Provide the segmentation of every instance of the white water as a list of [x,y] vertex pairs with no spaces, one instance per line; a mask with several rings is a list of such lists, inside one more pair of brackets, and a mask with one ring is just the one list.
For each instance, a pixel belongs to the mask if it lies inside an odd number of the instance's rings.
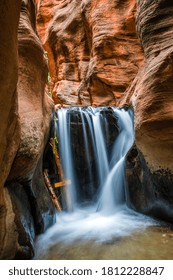
[[[131,210],[125,205],[125,157],[128,151],[133,144],[134,139],[133,124],[133,113],[129,110],[127,111],[113,108],[114,113],[118,118],[119,134],[113,146],[111,158],[107,153],[102,126],[102,119],[100,115],[100,109],[93,108],[89,107],[88,110],[79,109],[83,121],[87,121],[90,132],[91,140],[94,146],[95,156],[97,163],[97,169],[99,181],[97,200],[93,202],[92,206],[84,207],[77,200],[76,185],[78,184],[76,175],[74,175],[74,169],[73,154],[71,150],[70,131],[70,118],[68,113],[68,109],[62,109],[58,111],[59,138],[60,150],[65,176],[73,182],[68,188],[72,211],[57,214],[56,224],[46,231],[47,232],[39,237],[36,244],[36,258],[49,248],[59,242],[67,244],[79,240],[93,240],[96,242],[102,242],[130,235],[135,231],[140,231],[155,223],[152,219]],[[89,154],[87,139],[87,130],[83,124],[84,143],[86,147],[85,152]],[[91,178],[94,175],[89,172]],[[89,163],[89,158],[86,159]]]
[[70,130],[70,117],[71,116],[67,115],[67,111],[65,108],[64,110],[60,110],[60,113],[58,114],[59,122],[58,120],[59,130],[60,139],[59,143],[59,147],[61,155],[63,168],[65,177],[66,178],[71,180],[71,184],[69,189],[68,187],[68,193],[67,191],[68,197],[68,202],[70,210],[76,207],[76,199],[75,180],[75,176],[73,168],[73,163],[70,139],[70,134],[69,136]]
[[100,208],[101,213],[109,215],[115,213],[117,208],[122,205],[125,200],[125,157],[127,153],[133,144],[134,140],[132,111],[130,115],[129,112],[122,110],[115,109],[115,113],[119,118],[119,122],[120,132],[116,140],[113,148],[112,157],[110,165],[109,172],[107,175],[105,183],[101,191],[101,194],[99,200]]
[[92,114],[93,128],[95,140],[95,148],[97,156],[97,165],[99,173],[100,182],[102,182],[99,184],[103,185],[108,175],[109,171],[108,160],[105,146],[103,133],[102,132],[100,116],[99,112],[96,112],[93,116]]

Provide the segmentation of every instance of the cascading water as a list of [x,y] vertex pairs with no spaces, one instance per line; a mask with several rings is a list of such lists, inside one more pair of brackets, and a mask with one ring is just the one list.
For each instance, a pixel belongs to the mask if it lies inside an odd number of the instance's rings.
[[104,213],[110,214],[115,212],[117,207],[122,204],[125,200],[125,173],[124,175],[125,167],[125,157],[132,145],[134,140],[133,125],[132,116],[133,118],[133,113],[128,111],[122,110],[114,109],[114,111],[118,116],[120,131],[118,137],[115,142],[112,153],[112,158],[110,163],[109,174],[107,174],[106,181],[102,189],[101,194],[99,200],[100,206],[100,210]]
[[[134,139],[133,124],[133,111],[110,107],[106,109],[102,108],[82,107],[84,108],[78,108],[62,109],[58,110],[57,127],[57,132],[59,143],[59,148],[61,160],[66,179],[71,179],[71,184],[67,186],[68,198],[70,202],[70,209],[57,215],[57,219],[56,224],[39,237],[37,243],[37,258],[41,255],[43,250],[42,245],[44,242],[44,250],[60,242],[69,243],[78,240],[93,240],[101,242],[129,235],[134,231],[144,228],[149,225],[153,224],[153,220],[135,212],[127,208],[125,202],[126,198],[125,191],[125,158],[127,153],[133,144]],[[79,178],[78,170],[75,166],[77,160],[81,166],[84,164],[84,175],[79,177],[87,177],[87,182],[89,182],[90,189],[83,190]],[[80,198],[86,196],[82,193],[86,191],[87,193],[91,192],[89,204],[83,205],[84,199]],[[110,129],[110,114],[111,116],[111,122],[113,122],[114,132],[112,137]],[[76,159],[76,150],[81,150],[82,158]],[[76,128],[72,130],[72,126],[75,122]],[[75,140],[77,149],[72,145]],[[107,113],[110,113],[108,120]],[[80,127],[80,134],[77,128]],[[71,135],[75,132],[77,134]]]

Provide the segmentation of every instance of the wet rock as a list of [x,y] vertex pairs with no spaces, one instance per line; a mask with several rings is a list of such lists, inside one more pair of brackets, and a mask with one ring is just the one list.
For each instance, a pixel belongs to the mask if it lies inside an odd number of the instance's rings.
[[127,186],[126,193],[128,206],[140,212],[151,215],[155,217],[173,223],[173,212],[172,208],[173,202],[173,191],[172,187],[173,183],[173,175],[170,170],[166,170],[162,169],[152,172],[151,171],[141,152],[136,148],[138,147],[134,146],[129,152],[127,156],[126,167]]
[[55,208],[53,204],[47,189],[45,186],[43,175],[43,171],[42,162],[43,162],[42,157],[41,157],[37,165],[37,167],[34,173],[32,181],[27,187],[27,194],[29,199],[30,205],[31,203],[32,214],[34,221],[35,228],[36,234],[42,233],[55,222]]
[[[70,143],[72,150],[72,154],[74,161],[73,167],[76,178],[75,184],[77,191],[77,200],[83,203],[87,203],[94,200],[94,198],[97,194],[98,189],[100,185],[98,173],[97,158],[97,153],[95,147],[95,142],[93,133],[92,128],[93,124],[92,119],[92,115],[99,113],[100,118],[101,122],[101,128],[103,131],[108,157],[110,153],[116,138],[119,134],[118,117],[114,111],[112,107],[101,107],[97,108],[87,107],[72,107],[67,109],[67,127],[69,126],[70,131],[69,135],[70,139]],[[54,154],[48,142],[44,153],[43,166],[49,170],[49,177],[52,183],[53,184],[61,180],[55,162]],[[50,137],[54,137],[54,122],[52,118]],[[61,200],[62,196],[63,196],[60,189],[56,190],[58,198]],[[58,113],[57,115],[56,124],[58,129]],[[57,137],[59,140],[58,130],[57,128]],[[61,157],[61,153],[59,150],[59,155]],[[64,160],[61,158],[61,164]],[[58,150],[58,143],[57,148]]]
[[[76,108],[69,109],[69,118],[70,128],[71,142],[74,161],[75,172],[78,179],[78,192],[79,200],[85,202],[85,201],[93,199],[97,192],[100,183],[98,177],[96,154],[95,146],[93,142],[91,133],[90,128],[86,119],[85,114],[81,118],[81,109],[85,112],[87,110],[87,115],[89,119],[93,113],[91,108],[88,109],[83,108]],[[112,147],[117,136],[119,132],[118,122],[118,118],[111,107],[104,107],[99,109],[101,121],[101,127],[105,136],[105,142],[108,154]],[[85,139],[84,128],[87,136],[87,139]],[[86,142],[87,141],[88,148],[86,151]]]
[[17,183],[13,182],[15,183],[8,184],[8,189],[12,203],[13,210],[15,215],[14,222],[15,223],[18,235],[18,239],[16,241],[16,245],[17,249],[15,254],[14,259],[29,259],[33,257],[34,253],[34,246],[35,232],[33,218],[31,212],[31,207],[26,193],[24,188],[21,184]]

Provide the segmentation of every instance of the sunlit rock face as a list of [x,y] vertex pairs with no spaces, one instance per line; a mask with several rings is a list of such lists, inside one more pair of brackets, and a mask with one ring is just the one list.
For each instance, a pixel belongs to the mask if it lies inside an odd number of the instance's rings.
[[126,89],[130,85],[143,61],[143,56],[139,42],[136,34],[135,25],[136,1],[130,0],[122,1],[96,0],[61,0],[59,1],[37,0],[37,27],[40,38],[44,47],[48,54],[51,79],[50,86],[55,103],[59,103],[65,106],[86,105],[116,105],[117,101],[121,98]]
[[49,131],[49,124],[53,105],[51,100],[45,93],[45,85],[47,78],[47,68],[43,50],[35,31],[35,7],[33,1],[26,0],[24,1],[7,1],[0,4],[0,12],[4,15],[0,19],[1,26],[0,31],[0,35],[2,43],[0,49],[0,62],[1,66],[0,75],[1,79],[0,88],[0,107],[1,111],[0,150],[0,221],[0,259],[27,258],[33,257],[33,242],[36,233],[43,232],[53,221],[54,210],[43,181],[41,169],[41,158],[48,135]]

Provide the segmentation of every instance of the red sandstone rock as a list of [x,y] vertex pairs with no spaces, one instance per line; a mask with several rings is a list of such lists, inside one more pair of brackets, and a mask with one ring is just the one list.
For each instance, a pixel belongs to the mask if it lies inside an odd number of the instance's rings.
[[16,249],[11,237],[17,238],[16,226],[14,223],[14,216],[10,199],[8,195],[8,191],[3,188],[6,179],[9,173],[19,142],[20,128],[19,128],[17,104],[17,93],[16,89],[18,73],[17,66],[17,33],[20,10],[20,0],[16,1],[10,0],[0,4],[0,39],[1,43],[0,48],[0,111],[1,118],[0,131],[0,230],[0,259],[1,257],[1,250],[3,250],[2,245],[6,247],[6,254],[10,253],[10,249],[12,257]]
[[143,57],[136,33],[135,28],[135,11],[136,5],[134,0],[127,0],[122,2],[118,1],[101,0],[97,1],[93,0],[52,1],[42,0],[37,0],[38,20],[38,32],[44,47],[48,53],[49,61],[49,67],[52,79],[52,89],[55,102],[66,106],[83,105],[115,105],[117,101],[122,95],[134,78],[143,60]]
[[[51,216],[53,216],[53,207],[44,185],[41,173],[41,158],[49,131],[49,126],[53,104],[52,100],[45,94],[45,85],[47,78],[47,66],[43,54],[43,50],[35,31],[35,7],[33,1],[28,0],[22,1],[22,8],[21,1],[15,1],[15,5],[11,0],[0,3],[0,13],[4,15],[0,19],[0,39],[2,43],[0,47],[0,75],[1,79],[0,88],[0,110],[1,118],[0,141],[0,244],[0,259],[29,258],[32,256],[32,245],[35,232],[43,231],[51,222]],[[17,38],[17,30],[18,32],[18,41]]]
[[45,83],[47,80],[47,65],[43,55],[43,50],[39,40],[35,32],[35,8],[32,1],[22,1],[22,10],[20,18],[18,34],[19,64],[18,93],[18,108],[20,119],[21,128],[20,145],[10,174],[8,180],[20,177],[23,178],[32,178],[33,173],[45,145],[45,134],[48,134],[50,120],[53,104],[52,100],[50,99],[48,95],[44,94],[45,88]]
[[[138,1],[137,18],[137,27],[145,57],[145,63],[142,69],[143,55],[135,31],[135,0],[122,1],[94,0],[35,0],[37,5],[38,19],[38,32],[49,58],[49,67],[52,80],[48,88],[52,90],[55,102],[65,106],[76,105],[114,105],[121,100],[119,104],[132,103],[135,113],[135,126],[136,144],[147,162],[148,174],[154,171],[151,184],[147,180],[148,191],[152,192],[151,205],[157,199],[166,198],[172,206],[172,177],[167,176],[173,171],[172,153],[173,149],[173,112],[172,108],[173,68],[173,46],[172,37],[173,21],[172,17],[173,5],[171,0]],[[17,252],[22,254],[22,247],[20,243],[24,241],[25,246],[30,238],[27,231],[32,231],[31,236],[35,234],[27,196],[23,190],[24,182],[30,182],[34,203],[38,200],[37,210],[44,213],[46,208],[49,213],[50,201],[46,201],[47,209],[39,194],[45,192],[42,180],[41,163],[41,156],[45,141],[51,113],[51,100],[44,94],[45,82],[47,78],[46,64],[43,55],[43,50],[35,33],[35,8],[32,1],[28,0],[22,2],[22,10],[19,31],[19,63],[17,53],[17,30],[20,6],[20,1],[15,1],[15,5],[10,0],[0,4],[0,13],[4,15],[0,19],[0,75],[1,80],[0,89],[0,109],[1,117],[0,142],[0,258],[14,258]],[[143,168],[138,168],[141,184],[145,181]],[[31,223],[31,228],[25,227],[25,222]],[[153,192],[152,185],[158,186]],[[143,199],[138,208],[143,207]],[[19,65],[19,77],[17,86],[18,69]],[[3,188],[5,180],[7,188]],[[159,170],[159,176],[154,172]],[[22,225],[22,218],[26,219]],[[26,205],[28,210],[21,216],[26,209]],[[168,199],[165,195],[170,194]],[[167,173],[162,174],[162,170]],[[17,209],[21,207],[21,212]]]
[[134,83],[128,91],[127,100],[131,102],[134,108],[135,114],[135,128],[136,142],[137,146],[143,154],[148,165],[151,171],[164,170],[169,170],[173,173],[173,162],[172,158],[173,146],[173,100],[172,96],[173,86],[173,39],[172,35],[173,29],[173,20],[172,16],[173,8],[173,2],[164,0],[156,1],[147,1],[138,0],[137,25],[137,29],[140,35],[141,41],[145,56],[145,63],[143,69],[141,69],[136,78]]

